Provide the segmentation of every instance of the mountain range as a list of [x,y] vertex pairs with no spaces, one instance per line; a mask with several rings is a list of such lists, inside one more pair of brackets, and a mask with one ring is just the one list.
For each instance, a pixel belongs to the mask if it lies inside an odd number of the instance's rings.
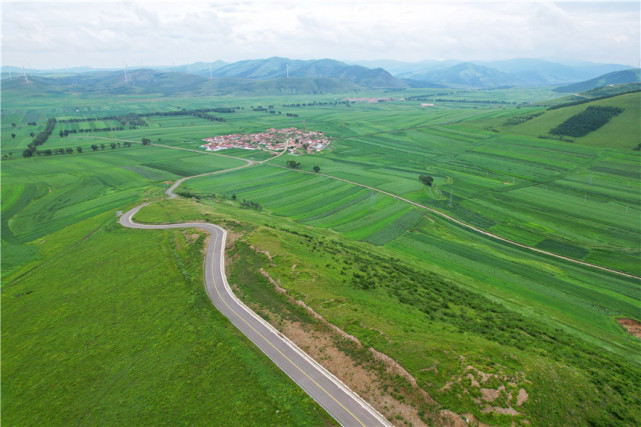
[[[29,90],[39,90],[51,92],[80,91],[99,93],[144,93],[236,94],[327,93],[357,91],[365,89],[402,89],[412,87],[453,87],[483,89],[532,86],[557,86],[583,82],[584,91],[601,85],[636,82],[640,80],[638,70],[618,64],[578,63],[562,63],[533,59],[517,59],[490,62],[426,61],[411,63],[396,61],[368,61],[352,64],[331,59],[309,60],[294,60],[276,57],[265,59],[247,60],[230,63],[219,61],[167,67],[157,67],[134,70],[102,70],[85,67],[57,70],[27,70],[26,74],[33,84]],[[23,80],[24,70],[18,67],[2,66],[3,89],[10,89]],[[576,92],[572,85],[567,90],[557,89],[561,92]]]

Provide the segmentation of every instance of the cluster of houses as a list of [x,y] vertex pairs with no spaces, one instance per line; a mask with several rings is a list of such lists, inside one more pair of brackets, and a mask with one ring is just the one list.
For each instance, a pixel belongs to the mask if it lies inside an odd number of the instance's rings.
[[406,99],[402,98],[389,98],[367,97],[353,97],[351,98],[344,98],[344,101],[357,102],[378,103],[392,101],[403,101]]
[[208,151],[217,151],[234,148],[250,150],[266,150],[274,152],[280,152],[286,148],[291,154],[300,153],[312,153],[321,151],[330,143],[330,139],[321,132],[300,130],[294,127],[289,128],[279,129],[271,128],[262,133],[248,134],[233,134],[217,136],[203,139],[206,143],[202,146]]

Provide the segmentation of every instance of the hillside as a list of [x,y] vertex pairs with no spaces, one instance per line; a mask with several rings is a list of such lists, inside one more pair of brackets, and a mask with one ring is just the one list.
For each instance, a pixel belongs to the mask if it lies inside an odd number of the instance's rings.
[[641,117],[641,92],[633,92],[570,106],[548,110],[539,116],[509,127],[511,133],[516,133],[536,137],[548,134],[551,130],[572,117],[584,111],[590,106],[605,107],[614,107],[623,109],[622,113],[614,117],[602,127],[584,136],[571,139],[578,144],[607,148],[632,149],[641,142],[641,131],[639,117]]
[[637,82],[641,82],[641,69],[630,69],[628,70],[618,71],[602,75],[598,77],[585,81],[561,87],[555,89],[555,91],[562,93],[574,93],[581,92],[605,86],[625,84]]
[[435,69],[431,68],[408,74],[404,74],[404,78],[425,82],[445,84],[451,86],[481,88],[492,88],[522,85],[523,81],[512,75],[487,67],[469,62],[465,62],[441,69]]
[[346,80],[353,83],[370,88],[403,88],[409,86],[405,82],[394,77],[386,71],[380,68],[372,69],[356,65],[349,65],[342,62],[330,59],[312,60],[291,60],[286,58],[272,57],[274,58],[241,61],[226,65],[212,72],[214,77],[228,77],[267,80],[276,78],[297,77],[326,78],[334,78]]
[[18,96],[34,96],[40,94],[80,93],[84,95],[115,95],[152,94],[165,96],[180,95],[244,95],[312,94],[360,91],[371,88],[402,88],[410,85],[383,73],[366,69],[356,74],[351,70],[346,70],[338,77],[296,76],[261,79],[234,77],[210,78],[188,73],[142,69],[128,72],[126,82],[124,72],[96,72],[57,76],[58,77],[35,75],[29,77],[30,84],[26,85],[22,78],[4,79],[2,87],[3,94],[10,94]]

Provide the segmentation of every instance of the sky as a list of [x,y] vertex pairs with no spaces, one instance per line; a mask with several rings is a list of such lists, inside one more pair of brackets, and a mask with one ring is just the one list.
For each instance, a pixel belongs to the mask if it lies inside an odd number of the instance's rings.
[[233,61],[279,56],[294,59],[312,59],[329,58],[347,61],[390,59],[411,62],[426,60],[496,60],[516,58],[537,58],[560,61],[585,61],[623,64],[640,67],[640,1],[606,1],[598,2],[530,0],[493,1],[369,0],[294,0],[203,1],[197,0],[57,1],[3,0],[1,4],[2,24],[1,30],[2,64],[44,69],[84,66],[112,68],[187,64],[196,62]]

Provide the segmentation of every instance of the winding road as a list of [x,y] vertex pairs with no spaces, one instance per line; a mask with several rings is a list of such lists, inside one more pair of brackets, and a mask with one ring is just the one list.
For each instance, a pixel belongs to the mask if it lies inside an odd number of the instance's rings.
[[[197,228],[210,233],[211,237],[207,250],[204,266],[205,289],[210,299],[217,309],[225,316],[281,369],[331,415],[339,423],[344,426],[391,426],[384,417],[324,368],[240,301],[233,293],[227,281],[224,270],[224,254],[226,231],[222,228],[211,223],[143,224],[134,222],[133,217],[138,211],[153,202],[147,202],[128,211],[120,217],[119,222],[125,227],[136,229],[160,229]],[[169,198],[177,198],[173,191],[182,181],[193,177],[187,177],[175,182],[166,192]],[[240,167],[251,166],[252,162]],[[213,172],[215,173],[227,172],[228,170]]]

